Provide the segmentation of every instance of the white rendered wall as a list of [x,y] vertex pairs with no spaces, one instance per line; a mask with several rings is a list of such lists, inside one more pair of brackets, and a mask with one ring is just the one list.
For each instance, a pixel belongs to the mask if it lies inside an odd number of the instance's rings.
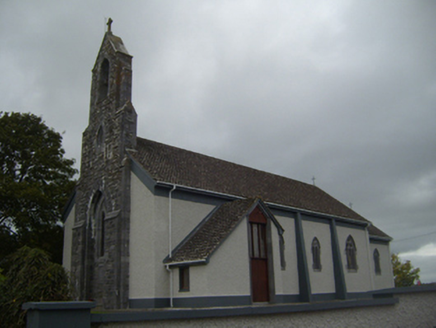
[[276,216],[275,217],[285,231],[283,235],[285,243],[285,249],[284,249],[286,265],[286,269],[282,271],[280,265],[279,242],[276,228],[272,228],[272,236],[274,256],[274,265],[275,291],[276,295],[295,295],[299,294],[299,283],[296,248],[295,233],[295,224],[294,219],[288,217]]
[[72,244],[72,232],[74,224],[75,218],[75,205],[74,205],[63,225],[64,231],[63,255],[63,266],[69,273],[71,269]]
[[[271,244],[272,260],[274,275],[274,280],[275,294],[283,294],[283,275],[281,265],[280,250],[279,237],[277,227],[270,220],[271,228]],[[286,240],[285,242],[285,258],[286,256]]]
[[[217,206],[192,201],[182,200],[176,198],[172,198],[172,245],[173,250],[200,222]],[[163,216],[169,217],[165,210],[166,205],[168,209],[168,201],[167,199],[167,206],[163,200]]]
[[174,269],[175,297],[222,296],[242,296],[251,295],[248,242],[247,227],[247,220],[243,219],[235,229],[221,245],[212,255],[208,264],[189,267],[190,281],[190,291],[186,292],[179,292],[179,278],[178,269]]
[[[358,292],[364,292],[372,290],[372,273],[371,269],[372,267],[368,257],[370,252],[369,247],[369,241],[367,235],[366,230],[344,227],[337,225],[337,230],[340,252],[345,276],[345,280],[347,288],[347,292],[351,293]],[[353,237],[357,250],[356,257],[358,268],[357,272],[349,272],[347,268],[347,262],[345,250],[346,245],[346,241],[349,235]]]
[[[329,223],[323,223],[304,220],[302,222],[308,267],[312,293],[314,294],[329,293],[335,293],[335,286],[333,262],[330,227]],[[322,268],[321,271],[313,271],[312,242],[315,236],[318,239],[321,247],[321,264]]]
[[[155,195],[141,182],[135,174],[131,172],[131,211],[130,234],[130,274],[129,299],[170,297],[170,285],[169,274],[164,265],[163,261],[169,253],[169,198]],[[172,238],[171,249],[175,248],[216,206],[196,202],[178,199],[174,197],[177,190],[172,193],[171,203],[172,207]]]
[[129,247],[130,255],[129,264],[130,268],[129,287],[129,299],[140,298],[154,298],[155,274],[155,262],[154,221],[155,221],[154,208],[154,196],[144,184],[139,180],[135,174],[131,173],[131,203],[130,226],[130,242]]
[[389,288],[393,288],[394,286],[393,269],[392,271],[391,257],[389,245],[386,245],[370,243],[371,256],[373,256],[373,253],[376,247],[380,255],[380,259],[381,275],[375,274],[374,263],[372,264],[373,270],[375,290]]
[[[169,223],[169,197],[155,197],[155,217],[154,228],[155,260],[155,297],[169,297],[169,274],[166,270],[162,262],[169,253],[168,231]],[[174,190],[171,201],[172,207],[172,244],[171,248],[172,250],[200,223],[216,206],[192,201],[178,199],[174,197],[175,191]]]
[[[174,297],[186,297],[232,295],[251,295],[249,263],[247,222],[244,219],[238,226],[212,256],[210,260],[209,264],[200,266],[190,266],[191,291],[187,292],[176,292]],[[294,220],[290,218],[276,216],[276,218],[284,229],[286,270],[281,270],[279,239],[277,229],[273,223],[271,223],[271,233],[274,273],[274,282],[276,295],[295,295],[299,293],[297,259],[295,243],[295,231]],[[178,270],[174,270],[174,285],[177,290],[179,285],[178,274]]]

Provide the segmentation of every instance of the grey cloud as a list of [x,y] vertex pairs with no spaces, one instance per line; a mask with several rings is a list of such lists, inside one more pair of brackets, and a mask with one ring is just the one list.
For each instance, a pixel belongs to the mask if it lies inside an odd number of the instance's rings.
[[[436,137],[436,71],[435,4],[431,1],[390,1],[379,3],[356,1],[272,2],[133,1],[128,4],[103,0],[90,2],[80,1],[66,4],[48,1],[1,2],[0,7],[0,80],[4,111],[29,111],[43,116],[47,123],[58,131],[65,131],[64,142],[68,157],[75,157],[79,162],[81,133],[87,125],[91,71],[104,31],[104,17],[113,17],[113,33],[122,37],[128,50],[133,56],[133,103],[138,113],[140,136],[171,144],[311,183],[314,175],[318,185],[344,203],[353,203],[353,208],[396,239],[418,236],[434,229],[436,206],[436,153],[434,148]],[[435,240],[436,234],[391,243],[394,252],[415,250]],[[423,264],[423,281],[436,281],[436,276]]]

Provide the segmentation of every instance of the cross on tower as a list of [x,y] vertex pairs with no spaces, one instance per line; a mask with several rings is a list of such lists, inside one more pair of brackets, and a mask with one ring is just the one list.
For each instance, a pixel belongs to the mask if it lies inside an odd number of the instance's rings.
[[106,31],[111,32],[111,25],[113,21],[110,17],[107,22],[108,30]]

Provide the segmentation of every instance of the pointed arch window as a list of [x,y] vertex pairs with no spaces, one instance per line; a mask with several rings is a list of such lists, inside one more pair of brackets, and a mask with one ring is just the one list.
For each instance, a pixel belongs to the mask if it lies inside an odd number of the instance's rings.
[[108,59],[104,59],[102,62],[100,67],[98,89],[98,99],[99,101],[107,97],[109,90],[109,77],[110,67]]
[[312,253],[312,258],[313,262],[312,266],[314,271],[321,271],[322,267],[321,262],[321,248],[320,243],[317,237],[314,237],[312,243],[311,249]]
[[97,191],[92,198],[91,215],[92,229],[93,227],[92,238],[94,239],[95,251],[98,256],[103,256],[105,252],[105,218],[104,203],[104,199],[103,194],[99,191]]
[[347,261],[347,268],[349,272],[356,272],[358,268],[356,256],[357,251],[353,237],[349,235],[346,241],[346,245],[345,250]]
[[380,255],[378,249],[376,248],[373,253],[373,257],[374,261],[375,271],[376,275],[381,275],[380,257]]

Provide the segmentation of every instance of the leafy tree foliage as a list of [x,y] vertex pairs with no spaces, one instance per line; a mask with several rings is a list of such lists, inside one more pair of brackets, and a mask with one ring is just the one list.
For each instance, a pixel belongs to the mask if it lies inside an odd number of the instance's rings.
[[6,259],[9,262],[8,269],[0,282],[0,322],[3,327],[25,327],[25,313],[21,308],[23,303],[27,302],[52,301],[66,301],[71,300],[72,291],[68,276],[63,267],[59,264],[51,262],[48,254],[41,250],[27,247],[23,247]]
[[41,118],[32,114],[12,113],[6,113],[0,112],[0,261],[6,256],[25,244],[31,247],[37,247],[52,253],[54,261],[60,263],[62,256],[62,247],[63,233],[60,225],[61,213],[74,187],[75,182],[71,180],[77,171],[73,168],[74,160],[64,158],[64,151],[61,144],[62,136],[45,125]]
[[414,285],[415,280],[419,279],[420,268],[414,268],[409,260],[402,262],[397,254],[392,254],[391,257],[392,264],[395,284],[395,287],[408,287]]

